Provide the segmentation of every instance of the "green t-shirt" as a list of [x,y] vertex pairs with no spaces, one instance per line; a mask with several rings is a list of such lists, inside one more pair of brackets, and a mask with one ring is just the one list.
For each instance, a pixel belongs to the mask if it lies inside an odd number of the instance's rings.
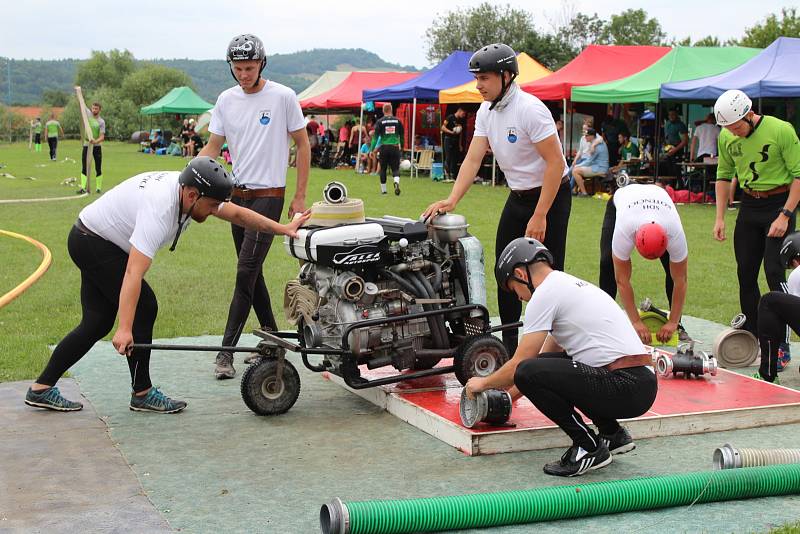
[[638,158],[640,155],[639,149],[637,145],[630,140],[627,145],[622,145],[620,148],[620,156],[621,160],[627,160],[631,158]]
[[722,129],[718,140],[719,154],[718,179],[730,181],[736,174],[741,187],[757,191],[764,191],[792,183],[793,178],[800,177],[800,142],[794,129],[789,123],[770,116],[763,116],[750,136],[745,138],[736,136],[726,129]]
[[60,127],[60,123],[56,120],[49,120],[45,125],[47,133],[48,138],[58,137],[58,132]]
[[36,134],[40,134],[42,133],[42,129],[43,127],[41,122],[39,121],[38,121],[34,123],[34,133]]
[[[89,109],[87,109],[88,120],[89,124],[92,134],[92,139],[99,139],[101,134],[105,134],[106,130],[106,126],[105,122],[103,118],[99,116],[95,118]],[[84,141],[84,145],[87,145],[88,138]]]
[[687,127],[681,120],[676,120],[675,122],[667,121],[664,127],[665,137],[666,142],[671,145],[676,146],[681,142],[681,135],[689,133]]

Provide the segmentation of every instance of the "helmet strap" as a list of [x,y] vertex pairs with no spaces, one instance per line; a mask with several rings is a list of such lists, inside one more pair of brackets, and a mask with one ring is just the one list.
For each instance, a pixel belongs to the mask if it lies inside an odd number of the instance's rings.
[[266,58],[265,58],[263,59],[262,59],[257,78],[252,87],[253,88],[257,88],[259,84],[261,79],[261,75],[266,66]]
[[185,217],[182,218],[182,194],[185,186],[181,183],[180,187],[178,203],[178,210],[177,222],[178,226],[174,240],[169,250],[171,253],[175,250],[184,225],[191,215],[195,206],[203,194],[200,192],[198,197],[191,205]]
[[[497,98],[495,98],[489,108],[490,111],[494,109],[496,105],[500,102],[505,95],[509,88],[513,82],[517,75],[510,71],[501,70],[499,72],[501,79],[501,90]],[[504,75],[506,71],[511,73],[511,77],[508,83],[506,83]]]

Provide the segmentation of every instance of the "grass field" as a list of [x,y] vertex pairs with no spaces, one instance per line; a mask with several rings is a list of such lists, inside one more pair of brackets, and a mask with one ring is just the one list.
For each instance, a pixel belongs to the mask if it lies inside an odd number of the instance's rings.
[[[53,265],[43,278],[19,298],[0,311],[0,382],[38,376],[49,354],[48,346],[56,343],[80,320],[79,273],[66,252],[66,237],[81,208],[96,198],[93,194],[88,198],[38,203],[0,204],[0,228],[32,236],[47,245],[53,254]],[[159,299],[159,316],[154,337],[158,338],[222,333],[234,282],[236,260],[228,225],[213,218],[203,224],[191,227],[174,253],[162,249],[147,276]],[[721,244],[711,238],[714,214],[711,206],[683,206],[679,208],[690,246],[689,289],[685,314],[725,323],[738,311],[738,294],[731,240]],[[59,162],[50,162],[47,152],[33,153],[24,144],[0,145],[0,172],[14,175],[14,179],[0,175],[0,199],[17,199],[74,196],[76,187],[60,185],[63,179],[80,176],[78,143],[70,140],[59,145]],[[334,179],[346,183],[351,197],[363,198],[368,215],[418,216],[430,202],[447,196],[451,184],[435,183],[426,178],[403,180],[401,197],[379,195],[378,177],[356,175],[350,170],[328,170],[312,169],[307,204],[320,200],[324,185]],[[600,226],[606,203],[593,198],[574,199],[569,228],[566,270],[596,284],[598,276]],[[489,278],[493,268],[495,227],[507,193],[503,187],[474,186],[456,210],[468,218],[470,229],[484,244]],[[181,170],[187,160],[173,157],[138,154],[133,144],[105,143],[103,163],[106,190],[130,176],[149,170]],[[29,275],[39,263],[39,252],[24,242],[0,235],[0,294],[5,293]],[[282,241],[273,246],[265,265],[265,274],[278,318],[282,320],[283,285],[297,274],[297,262],[283,251]],[[666,307],[660,263],[634,259],[634,284],[638,299],[648,295],[656,304]],[[487,288],[492,314],[497,314],[494,285]],[[728,228],[731,235],[736,212],[728,212]],[[294,189],[294,169],[289,169],[288,188]],[[257,327],[253,314],[249,326]]]

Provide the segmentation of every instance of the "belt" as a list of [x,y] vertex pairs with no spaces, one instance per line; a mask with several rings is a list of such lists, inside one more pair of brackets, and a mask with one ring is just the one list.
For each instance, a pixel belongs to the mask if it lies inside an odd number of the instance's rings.
[[624,356],[604,366],[604,368],[610,371],[627,368],[643,366],[652,366],[652,356],[649,354],[637,354],[635,355],[630,355]]
[[[524,190],[511,190],[511,194],[512,193],[519,197],[527,197],[536,196],[540,194],[541,190],[541,186],[530,189]],[[560,182],[559,187],[569,183],[569,176],[564,176]]]
[[232,191],[232,196],[246,200],[249,200],[255,198],[274,197],[279,198],[283,198],[285,194],[285,188],[281,187],[250,189],[246,188],[234,187]]
[[759,199],[764,198],[789,191],[790,187],[788,184],[764,191],[757,191],[746,188],[742,188],[745,193],[753,198]]
[[105,239],[88,229],[82,221],[78,218],[74,226],[78,229],[78,231],[88,236],[103,239]]

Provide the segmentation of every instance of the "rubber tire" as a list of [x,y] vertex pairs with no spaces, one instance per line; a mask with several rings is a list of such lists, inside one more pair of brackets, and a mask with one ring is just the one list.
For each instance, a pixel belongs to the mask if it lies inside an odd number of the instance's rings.
[[278,415],[287,412],[297,401],[300,391],[300,378],[298,372],[291,362],[284,360],[283,373],[283,391],[275,398],[267,398],[262,391],[262,386],[266,380],[274,380],[277,375],[277,360],[269,357],[249,366],[243,374],[240,387],[242,398],[247,407],[258,415]]
[[496,360],[493,372],[497,370],[506,362],[510,359],[505,346],[502,341],[491,335],[483,335],[470,338],[465,341],[454,356],[455,376],[462,385],[466,385],[467,381],[474,376],[487,376],[492,373],[483,374],[476,372],[476,361],[479,356],[488,354]]

